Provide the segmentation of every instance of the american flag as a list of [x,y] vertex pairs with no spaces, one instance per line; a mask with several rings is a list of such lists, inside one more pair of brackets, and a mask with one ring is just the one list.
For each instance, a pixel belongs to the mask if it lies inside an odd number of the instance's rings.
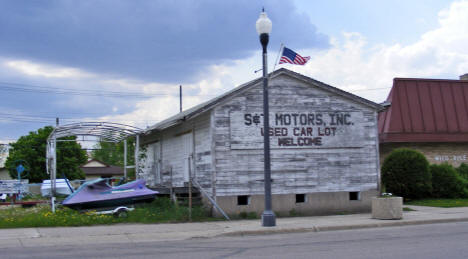
[[311,57],[303,57],[298,54],[290,49],[285,47],[283,49],[282,55],[280,59],[279,64],[287,63],[301,65],[305,65],[310,58]]

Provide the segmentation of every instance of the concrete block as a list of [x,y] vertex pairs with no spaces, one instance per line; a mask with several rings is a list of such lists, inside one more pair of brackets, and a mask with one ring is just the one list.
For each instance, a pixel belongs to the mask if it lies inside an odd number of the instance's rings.
[[402,211],[403,201],[403,197],[372,197],[372,218],[377,219],[402,219],[403,215]]

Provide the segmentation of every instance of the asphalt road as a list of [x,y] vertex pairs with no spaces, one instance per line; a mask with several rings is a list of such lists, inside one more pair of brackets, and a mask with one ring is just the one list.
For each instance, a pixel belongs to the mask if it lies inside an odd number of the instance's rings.
[[468,258],[468,221],[458,223],[434,224],[424,225],[354,230],[267,235],[184,240],[184,241],[136,243],[122,244],[84,245],[77,244],[73,246],[45,247],[10,248],[0,249],[0,258],[169,258],[173,259],[180,258],[295,258],[393,258]]

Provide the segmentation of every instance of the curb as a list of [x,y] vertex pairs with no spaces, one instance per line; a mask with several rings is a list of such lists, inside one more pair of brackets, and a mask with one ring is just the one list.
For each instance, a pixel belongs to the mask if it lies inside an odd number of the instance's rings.
[[432,219],[422,220],[406,221],[390,220],[385,222],[379,223],[360,224],[352,225],[330,226],[317,226],[302,228],[295,228],[273,229],[266,229],[247,231],[235,231],[216,235],[216,237],[220,237],[224,236],[228,237],[237,236],[265,235],[271,234],[294,233],[319,232],[356,229],[379,228],[387,227],[404,226],[415,225],[436,224],[443,223],[464,222],[468,222],[468,217],[466,218],[440,219]]

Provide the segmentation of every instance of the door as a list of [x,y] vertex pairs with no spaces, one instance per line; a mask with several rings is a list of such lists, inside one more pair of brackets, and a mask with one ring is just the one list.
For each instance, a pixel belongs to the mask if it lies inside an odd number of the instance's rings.
[[153,155],[154,157],[153,162],[153,166],[154,180],[155,184],[161,184],[162,179],[161,174],[161,149],[160,142],[158,142],[153,145]]
[[182,147],[181,154],[182,152],[183,172],[183,176],[184,182],[188,182],[189,181],[190,171],[194,172],[191,168],[192,166],[190,165],[191,161],[191,158],[193,150],[193,137],[192,132],[181,135]]

